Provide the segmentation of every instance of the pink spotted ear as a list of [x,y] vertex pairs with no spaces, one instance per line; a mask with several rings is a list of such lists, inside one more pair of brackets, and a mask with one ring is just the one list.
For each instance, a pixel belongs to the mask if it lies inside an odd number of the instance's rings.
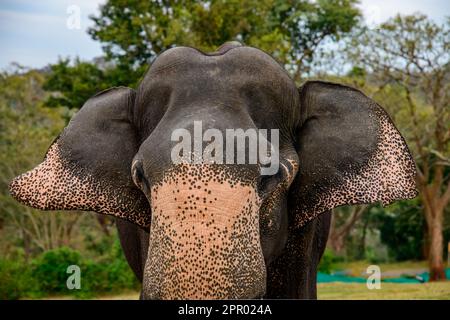
[[32,170],[17,177],[10,183],[10,191],[12,196],[19,201],[29,206],[44,210],[80,210],[93,211],[122,218],[144,227],[148,226],[150,222],[150,208],[145,196],[133,183],[131,177],[131,162],[138,149],[136,134],[130,121],[130,113],[133,106],[135,93],[132,89],[120,87],[107,90],[100,93],[89,99],[47,151],[44,161]]
[[375,102],[356,89],[332,83],[313,81],[304,84],[300,89],[300,106],[301,120],[297,135],[297,149],[299,157],[299,170],[290,191],[290,195],[296,216],[297,224],[301,226],[323,212],[338,206],[379,202],[386,206],[396,200],[413,198],[417,196],[415,180],[415,165],[405,141],[385,111]]

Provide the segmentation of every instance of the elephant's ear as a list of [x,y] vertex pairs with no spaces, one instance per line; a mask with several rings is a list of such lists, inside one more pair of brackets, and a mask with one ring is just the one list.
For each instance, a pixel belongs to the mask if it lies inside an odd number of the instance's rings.
[[385,111],[375,102],[356,89],[332,83],[313,81],[304,84],[300,89],[300,121],[297,132],[296,148],[299,156],[299,167],[297,175],[290,189],[290,200],[295,212],[298,225],[301,226],[321,213],[338,206],[378,202],[386,205],[396,200],[414,198],[417,194],[415,180],[415,165],[404,139],[400,134]]
[[85,210],[111,215],[128,220],[144,227],[149,225],[150,217],[150,211],[148,203],[143,193],[134,184],[131,177],[131,162],[139,147],[137,142],[135,130],[131,122],[135,96],[134,90],[123,87],[119,87],[103,91],[89,99],[71,120],[68,125],[48,149],[44,161],[32,170],[17,177],[10,184],[11,195],[19,201],[29,206],[44,210]]

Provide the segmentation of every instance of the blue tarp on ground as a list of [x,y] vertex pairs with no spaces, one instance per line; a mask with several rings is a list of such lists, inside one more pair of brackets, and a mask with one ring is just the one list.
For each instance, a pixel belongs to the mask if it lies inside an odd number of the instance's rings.
[[[367,280],[367,278],[361,277],[356,277],[348,276],[340,274],[327,274],[319,272],[317,276],[317,282],[320,283],[338,282],[353,283],[365,283]],[[416,276],[407,275],[395,278],[385,278],[380,281],[388,283],[414,283],[429,282],[429,272],[425,272],[416,275]],[[450,268],[446,268],[446,273],[447,279],[450,279]]]

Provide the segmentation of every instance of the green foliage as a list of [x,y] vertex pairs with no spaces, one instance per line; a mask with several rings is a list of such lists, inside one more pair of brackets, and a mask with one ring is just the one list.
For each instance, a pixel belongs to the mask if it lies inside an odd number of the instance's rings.
[[[48,147],[62,129],[65,123],[64,118],[66,114],[63,108],[44,108],[42,101],[48,96],[42,88],[46,75],[36,71],[20,71],[11,73],[0,73],[0,236],[2,240],[0,247],[0,298],[17,299],[25,297],[39,297],[44,295],[71,294],[80,297],[89,297],[99,292],[113,292],[129,288],[136,289],[138,284],[123,255],[115,233],[109,236],[104,235],[96,223],[95,217],[87,214],[60,212],[43,212],[21,205],[9,195],[8,185],[12,178],[30,169],[40,162]],[[67,267],[72,264],[79,265],[81,269],[82,290],[70,290],[66,289]],[[77,221],[81,221],[82,229],[77,228]],[[79,250],[66,248],[67,243]],[[73,90],[68,85],[67,90]]]
[[96,257],[102,257],[110,255],[111,247],[113,247],[114,243],[114,237],[109,237],[105,236],[97,237],[100,239],[96,239],[93,234],[90,233],[86,231],[84,231],[85,236],[84,238],[85,246],[86,250],[93,254]]
[[108,58],[129,66],[145,64],[161,52],[175,45],[187,45],[210,51],[227,41],[238,40],[250,45],[257,46],[279,58],[283,63],[304,64],[313,60],[313,50],[322,41],[328,37],[335,39],[348,32],[356,25],[360,13],[354,0],[311,1],[307,0],[298,1],[288,0],[252,0],[248,1],[226,0],[140,1],[108,0],[101,8],[99,17],[91,17],[95,25],[88,31],[93,38],[103,43],[103,47]]
[[51,65],[51,72],[43,88],[48,91],[56,91],[63,94],[55,95],[49,97],[46,104],[51,107],[64,106],[71,108],[79,108],[92,94],[92,90],[99,91],[106,89],[105,78],[104,72],[91,63],[82,62],[77,59],[74,66],[69,65],[69,59],[61,60],[56,64]]
[[103,262],[103,265],[107,265],[107,285],[104,289],[98,291],[117,291],[125,289],[137,289],[139,286],[137,279],[134,274],[131,270],[127,262],[124,257],[122,250],[118,241],[115,241],[113,249],[113,253],[110,259]]
[[153,59],[161,52],[174,46],[192,46],[205,51],[213,51],[226,41],[237,40],[259,48],[271,54],[283,63],[292,73],[296,80],[309,71],[319,45],[326,40],[335,41],[348,32],[356,25],[360,14],[355,0],[310,1],[276,0],[252,0],[248,1],[230,0],[141,1],[108,0],[100,9],[100,14],[91,18],[94,22],[94,26],[88,30],[94,40],[100,41],[105,52],[106,62],[99,58],[95,63],[83,62],[77,59],[71,63],[69,59],[64,59],[53,65],[44,89],[53,94],[46,101],[46,106],[62,106],[72,109],[79,109],[89,97],[104,89],[119,85],[135,87]]
[[93,293],[100,292],[112,292],[125,289],[135,289],[139,286],[136,278],[125,259],[122,249],[118,240],[116,239],[113,244],[109,249],[108,255],[104,256],[96,262],[91,261],[87,261],[85,265],[84,281],[87,286],[88,291]]
[[38,290],[38,284],[36,280],[33,276],[31,270],[24,261],[23,259],[11,260],[0,258],[0,300],[9,300],[18,299],[24,296],[24,292],[30,297],[39,297]]
[[127,86],[134,87],[137,83],[144,71],[143,68],[133,69],[123,65],[116,66],[114,65],[106,65],[101,67],[96,64],[88,62],[84,62],[76,59],[72,62],[68,59],[62,59],[57,63],[50,66],[51,71],[43,87],[47,91],[53,93],[46,100],[45,105],[49,107],[65,107],[71,109],[78,109],[92,96],[96,93],[111,87],[118,86]]
[[335,256],[331,250],[327,248],[324,253],[321,259],[318,267],[318,271],[323,273],[330,274],[337,269],[337,263],[341,260],[339,257]]
[[377,263],[384,262],[382,258],[381,260],[377,255],[376,252],[373,247],[369,246],[367,246],[364,251],[364,260],[369,262],[370,263]]
[[43,73],[33,70],[27,71],[22,69],[15,72],[8,73],[4,72],[0,73],[0,228],[1,239],[8,239],[0,243],[0,248],[3,256],[9,254],[15,246],[23,248],[26,256],[61,245],[70,235],[61,231],[75,220],[73,216],[65,214],[54,213],[43,215],[40,211],[21,205],[9,195],[8,185],[14,177],[27,171],[41,162],[50,144],[61,131],[65,123],[63,119],[66,110],[60,109],[50,109],[43,107],[42,101],[47,95],[42,87],[46,77]]
[[377,225],[381,233],[381,241],[387,245],[389,249],[389,253],[392,258],[397,261],[418,260],[423,259],[424,231],[426,227],[424,218],[421,212],[417,199],[409,201],[400,201],[389,207],[384,210],[379,209],[375,218]]
[[[36,297],[52,295],[73,295],[79,298],[90,298],[98,294],[117,292],[129,289],[136,291],[139,287],[139,283],[129,267],[122,253],[119,242],[115,241],[114,246],[110,248],[109,255],[98,261],[83,258],[79,252],[69,248],[63,247],[45,252],[29,263],[24,260],[0,259],[0,299],[17,299],[27,297]],[[71,265],[76,265],[80,267],[81,273],[81,289],[68,290],[66,283],[68,276],[67,268]]]
[[81,265],[81,257],[80,253],[69,248],[62,247],[60,248],[45,252],[33,262],[31,267],[32,269],[33,277],[39,284],[40,290],[49,293],[61,293],[67,291],[66,280],[69,275],[66,272],[68,265]]

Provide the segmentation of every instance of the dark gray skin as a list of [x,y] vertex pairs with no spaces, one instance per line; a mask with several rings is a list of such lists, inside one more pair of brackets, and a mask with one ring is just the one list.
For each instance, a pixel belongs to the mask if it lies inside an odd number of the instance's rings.
[[[43,163],[31,171],[16,178],[10,185],[11,194],[18,200],[30,206],[46,210],[65,209],[91,210],[116,217],[121,243],[130,266],[143,284],[141,299],[278,298],[316,298],[316,272],[328,238],[331,208],[343,205],[379,202],[384,204],[416,196],[414,163],[404,140],[384,110],[358,90],[337,84],[317,81],[308,82],[298,88],[282,67],[271,57],[260,50],[235,43],[226,43],[215,52],[207,54],[193,48],[179,47],[163,52],[154,62],[136,91],[128,88],[113,88],[90,98],[51,146]],[[170,140],[172,131],[181,128],[193,133],[193,121],[201,121],[204,129],[217,129],[225,136],[225,129],[279,129],[280,167],[274,175],[261,176],[259,164],[174,164],[170,157],[175,142]]]

